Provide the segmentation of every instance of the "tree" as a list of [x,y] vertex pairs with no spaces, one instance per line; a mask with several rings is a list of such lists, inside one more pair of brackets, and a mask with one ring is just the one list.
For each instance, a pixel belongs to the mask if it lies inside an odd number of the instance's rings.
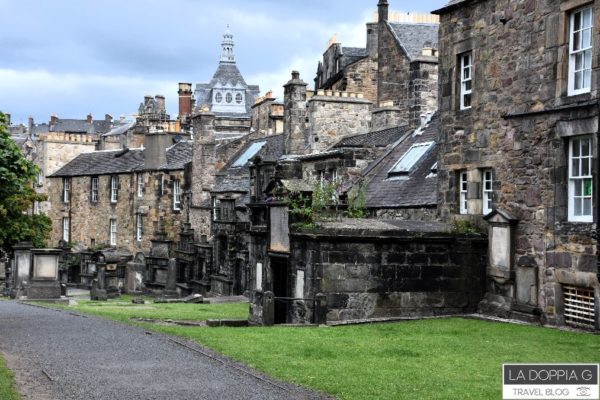
[[31,241],[37,247],[44,247],[50,233],[51,221],[49,217],[43,214],[35,215],[28,213],[32,208],[34,202],[46,200],[46,196],[36,193],[33,188],[33,182],[39,170],[35,164],[25,158],[16,144],[12,139],[6,128],[6,117],[0,111],[0,249],[8,253],[14,244],[21,241]]

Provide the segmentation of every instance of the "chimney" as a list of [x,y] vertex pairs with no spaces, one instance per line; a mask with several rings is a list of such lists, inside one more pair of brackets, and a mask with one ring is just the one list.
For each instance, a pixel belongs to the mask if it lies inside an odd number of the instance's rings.
[[50,124],[51,126],[55,126],[56,125],[58,120],[58,117],[55,113],[51,115],[50,120]]
[[164,113],[166,112],[165,97],[165,96],[159,94],[155,96],[157,107],[158,112],[160,113]]
[[292,78],[288,83],[284,85],[284,137],[286,154],[303,154],[307,148],[306,125],[306,112],[307,84],[301,80],[298,71],[292,71]]
[[378,7],[378,21],[381,22],[387,22],[388,20],[389,9],[389,5],[387,0],[379,0]]
[[106,125],[109,126],[110,126],[110,123],[111,125],[113,119],[111,115],[107,114],[105,114],[104,120]]
[[28,133],[31,135],[33,133],[34,125],[34,118],[31,116],[29,116],[28,119]]
[[172,143],[171,136],[163,131],[154,131],[146,133],[144,140],[144,168],[150,170],[156,170],[163,166],[167,163],[166,150]]
[[179,119],[182,120],[191,114],[192,108],[192,83],[179,83],[179,88],[178,92],[179,98]]
[[91,124],[93,120],[93,117],[91,113],[89,113],[86,117],[86,122],[89,124]]
[[206,202],[210,202],[211,196],[210,192],[214,187],[216,179],[216,151],[215,128],[214,123],[216,115],[205,109],[192,116],[192,122],[194,135],[192,151],[192,194],[191,207],[202,207]]

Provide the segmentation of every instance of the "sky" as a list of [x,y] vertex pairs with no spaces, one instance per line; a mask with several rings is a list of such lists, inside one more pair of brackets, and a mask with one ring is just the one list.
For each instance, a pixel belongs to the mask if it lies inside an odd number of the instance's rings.
[[[178,82],[202,83],[210,81],[218,65],[223,34],[228,24],[234,36],[237,65],[248,84],[259,84],[262,94],[272,89],[277,97],[282,97],[282,85],[288,81],[292,70],[300,70],[301,78],[312,87],[318,64],[330,38],[335,34],[344,46],[364,47],[366,38],[365,23],[372,20],[378,0],[51,0],[0,0],[3,19],[0,25],[0,111],[11,114],[13,123],[26,123],[29,116],[33,116],[37,123],[47,122],[52,114],[65,118],[83,118],[90,113],[97,119],[103,119],[105,114],[132,119],[145,95],[164,94],[171,118],[177,117],[178,102],[177,97]],[[390,11],[428,12],[444,5],[448,0],[390,1]]]

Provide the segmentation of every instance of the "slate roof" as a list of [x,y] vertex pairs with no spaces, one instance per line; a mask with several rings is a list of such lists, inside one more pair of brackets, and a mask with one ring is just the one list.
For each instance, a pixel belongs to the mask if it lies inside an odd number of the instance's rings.
[[367,57],[368,53],[366,48],[346,47],[342,47],[342,52],[344,57],[342,59],[342,68],[344,68],[351,64],[355,63],[355,62]]
[[439,24],[427,24],[423,23],[419,24],[409,23],[388,23],[388,25],[395,36],[399,44],[405,51],[407,55],[411,60],[416,58],[422,56],[422,49],[427,46],[437,48],[438,40],[438,34]]
[[284,152],[284,134],[260,138],[250,141],[237,152],[220,171],[217,177],[217,181],[213,192],[218,193],[235,192],[244,193],[248,191],[250,182],[250,171],[248,163],[241,167],[234,167],[232,166],[239,157],[254,143],[264,141],[268,142],[256,153],[255,157],[259,157],[263,161],[276,161]]
[[95,120],[89,123],[84,119],[61,119],[59,118],[55,124],[51,125],[47,123],[38,124],[33,127],[34,134],[38,134],[52,132],[79,133],[82,134],[102,134],[112,130],[112,123],[105,120]]
[[[121,174],[144,170],[144,149],[125,149],[123,150],[99,151],[81,154],[50,176],[53,177],[92,176],[99,175]],[[192,160],[192,141],[182,141],[167,149],[167,164],[159,168],[159,170],[180,170],[184,169],[185,164]]]
[[343,138],[343,139],[333,146],[333,148],[358,147],[385,147],[399,140],[403,135],[407,133],[408,129],[406,126],[400,126],[382,130]]
[[407,176],[391,176],[387,173],[409,149],[414,144],[436,141],[438,136],[439,124],[437,115],[435,115],[429,124],[423,129],[419,135],[410,134],[379,159],[373,163],[365,173],[367,207],[372,208],[431,207],[437,205],[437,175],[432,174],[431,168],[437,162],[437,144],[433,145],[429,150],[415,165],[414,169]]

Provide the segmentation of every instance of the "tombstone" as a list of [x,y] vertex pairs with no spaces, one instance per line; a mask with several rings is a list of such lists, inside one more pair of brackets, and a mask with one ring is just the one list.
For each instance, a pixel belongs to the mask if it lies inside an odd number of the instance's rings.
[[177,262],[176,259],[172,258],[168,261],[166,284],[165,289],[167,292],[176,291],[177,266]]
[[104,260],[99,257],[97,264],[97,279],[92,280],[90,295],[91,300],[102,301],[108,300],[108,295],[105,284],[106,276],[106,265],[104,262]]
[[327,299],[324,294],[318,293],[316,296],[314,315],[314,322],[319,325],[326,324],[327,320],[327,314],[328,310],[327,305]]
[[263,297],[263,319],[262,324],[265,326],[270,326],[274,325],[275,321],[275,316],[274,297],[273,292],[269,291],[265,291]]
[[61,299],[61,286],[59,280],[59,258],[62,250],[54,249],[35,249],[31,251],[33,258],[33,265],[30,283],[27,289],[27,295],[28,299]]
[[21,242],[13,246],[14,256],[14,261],[12,273],[13,281],[12,287],[14,288],[13,293],[13,297],[19,296],[18,292],[23,293],[24,286],[27,285],[30,278],[31,270],[31,251],[34,245],[30,242]]

